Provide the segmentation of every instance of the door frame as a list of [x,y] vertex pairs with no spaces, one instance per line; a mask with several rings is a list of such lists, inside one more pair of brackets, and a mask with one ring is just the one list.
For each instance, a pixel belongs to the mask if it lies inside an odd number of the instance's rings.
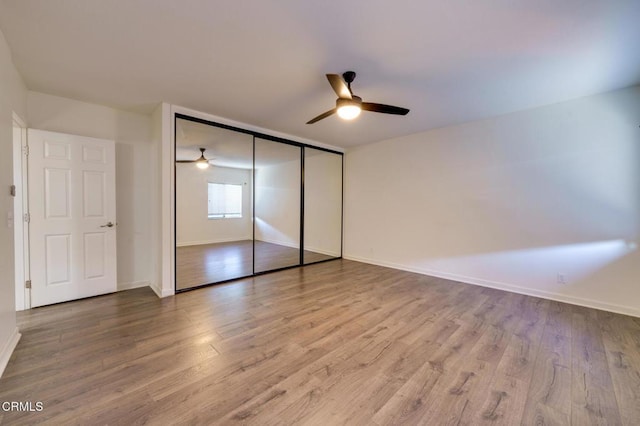
[[19,140],[12,139],[13,156],[14,182],[16,189],[16,196],[14,200],[14,255],[15,299],[16,311],[31,309],[31,291],[25,283],[30,279],[30,255],[28,214],[29,216],[28,191],[28,150],[27,127],[26,123],[17,113],[12,112],[12,127],[18,127],[20,131]]

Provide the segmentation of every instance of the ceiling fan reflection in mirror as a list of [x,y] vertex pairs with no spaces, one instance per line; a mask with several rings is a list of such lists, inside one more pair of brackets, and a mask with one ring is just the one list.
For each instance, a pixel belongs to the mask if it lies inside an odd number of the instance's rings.
[[204,155],[206,148],[199,148],[201,155],[198,159],[194,160],[176,160],[176,163],[195,163],[198,168],[202,169],[206,169],[210,166],[209,161]]
[[312,124],[336,113],[342,118],[346,120],[351,120],[359,116],[362,110],[381,113],[399,115],[406,115],[410,110],[405,108],[377,103],[363,102],[361,97],[354,95],[351,89],[351,84],[356,77],[356,73],[352,71],[347,71],[340,76],[336,74],[325,74],[328,80],[338,97],[336,101],[336,107],[323,113],[307,122],[306,124]]

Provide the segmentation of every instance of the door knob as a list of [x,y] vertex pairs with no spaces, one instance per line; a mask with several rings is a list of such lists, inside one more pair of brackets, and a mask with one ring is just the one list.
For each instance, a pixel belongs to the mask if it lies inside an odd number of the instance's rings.
[[106,223],[108,224],[102,225],[99,227],[104,228],[106,227],[110,228],[116,225],[110,221],[110,222]]

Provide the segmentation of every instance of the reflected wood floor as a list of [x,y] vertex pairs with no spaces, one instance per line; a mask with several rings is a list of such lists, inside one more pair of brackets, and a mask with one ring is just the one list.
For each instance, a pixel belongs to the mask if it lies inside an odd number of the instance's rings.
[[17,318],[23,335],[0,383],[0,401],[43,401],[43,412],[0,412],[0,423],[12,425],[46,421],[52,424],[114,424],[385,425],[443,424],[490,425],[637,425],[640,413],[640,319],[344,260],[337,260],[192,291],[160,300],[147,288],[20,312]]
[[[177,289],[186,289],[212,283],[253,275],[253,245],[251,240],[229,242],[177,247],[176,252],[176,277]],[[278,269],[299,264],[299,249],[261,241],[256,241],[255,254],[256,260],[255,264],[256,272],[260,272]],[[303,254],[305,264],[331,259],[333,257],[321,253],[305,250]]]

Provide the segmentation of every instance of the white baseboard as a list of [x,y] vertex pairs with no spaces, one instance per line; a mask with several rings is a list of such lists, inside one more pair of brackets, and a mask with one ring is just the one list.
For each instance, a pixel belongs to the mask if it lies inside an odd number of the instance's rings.
[[315,247],[306,246],[304,249],[306,251],[310,251],[312,252],[321,254],[334,257],[340,257],[340,253],[331,252],[324,249],[322,249]]
[[117,288],[118,291],[128,290],[147,286],[150,286],[149,282],[145,281],[134,281],[136,282],[118,283]]
[[253,238],[250,236],[245,237],[237,238],[219,239],[215,239],[196,241],[177,242],[175,247],[181,247],[199,245],[222,243],[241,241],[251,240]]
[[511,284],[498,282],[439,271],[422,268],[409,267],[405,265],[353,256],[346,256],[345,254],[344,259],[382,266],[421,274],[460,282],[485,287],[531,296],[597,309],[636,317],[640,317],[640,309],[634,307],[614,304],[552,292],[524,287]]
[[20,339],[21,335],[16,327],[6,343],[0,353],[0,377],[1,377],[9,361],[12,354]]
[[292,248],[299,249],[299,244],[295,242],[283,241],[276,240],[270,239],[260,239],[256,238],[256,242],[257,241],[274,244],[288,247]]
[[175,291],[172,289],[162,289],[158,286],[153,284],[149,284],[149,286],[156,294],[159,298],[162,298],[175,295]]
[[150,288],[154,291],[159,298],[162,298],[162,292],[158,285],[152,284],[150,284]]

